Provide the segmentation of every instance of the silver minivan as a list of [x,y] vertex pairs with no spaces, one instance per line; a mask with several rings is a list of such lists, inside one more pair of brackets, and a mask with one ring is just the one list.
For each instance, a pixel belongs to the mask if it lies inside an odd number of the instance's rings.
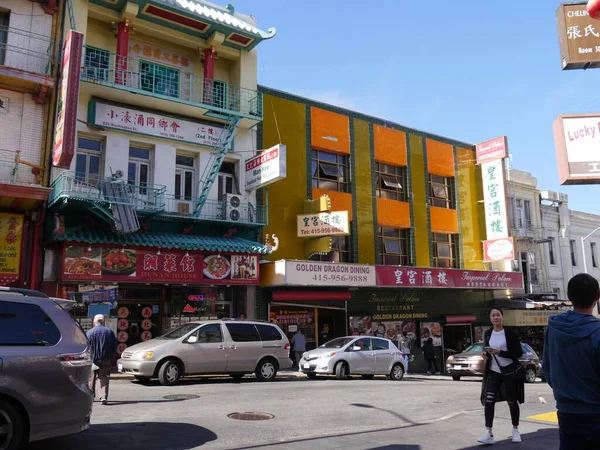
[[241,379],[245,374],[255,373],[259,381],[271,381],[275,379],[278,370],[290,368],[293,364],[289,357],[290,349],[289,340],[277,325],[253,321],[213,320],[202,322],[191,322],[181,326],[159,337],[131,346],[124,351],[117,363],[119,372],[133,375],[137,379],[144,382],[156,376],[162,385],[168,386],[175,385],[183,375],[220,374],[228,374],[236,379]]

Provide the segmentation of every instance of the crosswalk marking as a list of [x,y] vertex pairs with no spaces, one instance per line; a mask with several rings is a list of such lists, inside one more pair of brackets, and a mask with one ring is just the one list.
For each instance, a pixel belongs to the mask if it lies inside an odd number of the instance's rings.
[[528,417],[528,419],[546,422],[557,423],[558,423],[558,419],[556,411],[552,411],[554,412],[550,412],[531,416]]

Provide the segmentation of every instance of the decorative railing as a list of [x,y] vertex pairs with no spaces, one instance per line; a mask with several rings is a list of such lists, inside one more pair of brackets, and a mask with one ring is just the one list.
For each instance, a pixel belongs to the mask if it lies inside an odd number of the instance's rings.
[[112,52],[94,47],[86,46],[84,50],[84,62],[81,71],[81,80],[133,91],[137,93],[145,93],[165,99],[183,102],[225,114],[233,113],[258,120],[262,120],[263,109],[262,100],[262,94],[256,91],[240,87],[218,80],[206,79],[193,73],[153,63],[152,61],[139,58],[119,56]]
[[207,200],[202,210],[200,215],[196,216],[194,209],[197,199],[194,197],[179,196],[168,194],[166,196],[166,206],[164,214],[169,216],[210,221],[217,221],[227,223],[233,223],[250,224],[263,226],[267,224],[267,208],[264,206],[259,206],[255,205],[250,202],[241,202],[236,206],[228,205],[226,201],[211,200]]
[[[127,183],[127,181],[113,177],[101,177],[89,176],[71,171],[63,171],[52,184],[52,191],[49,201],[50,206],[61,199],[69,198],[103,203],[120,204],[133,207],[139,212],[152,212],[161,213],[165,207],[165,186]],[[107,189],[107,185],[117,183],[127,185],[127,190]],[[119,195],[110,193],[119,191]]]
[[5,66],[25,71],[46,75],[51,74],[52,45],[52,41],[50,37],[11,27],[0,25],[0,66]]

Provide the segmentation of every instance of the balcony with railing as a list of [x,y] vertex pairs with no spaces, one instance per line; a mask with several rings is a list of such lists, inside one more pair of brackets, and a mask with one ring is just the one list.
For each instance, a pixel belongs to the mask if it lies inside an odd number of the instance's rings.
[[13,85],[25,86],[29,83],[34,84],[43,84],[52,88],[55,84],[48,79],[51,73],[52,50],[53,44],[51,37],[11,27],[0,25],[0,77],[4,79],[12,77]]
[[263,120],[262,94],[257,91],[236,86],[219,80],[207,79],[193,73],[158,64],[140,58],[119,56],[107,50],[86,46],[84,50],[84,61],[80,76],[82,81],[127,91],[136,94],[140,94],[197,108],[201,108],[202,114],[227,116],[234,115],[256,122]]

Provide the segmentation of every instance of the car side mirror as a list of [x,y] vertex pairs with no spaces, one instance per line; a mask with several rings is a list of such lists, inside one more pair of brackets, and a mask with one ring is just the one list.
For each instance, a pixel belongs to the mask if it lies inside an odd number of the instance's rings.
[[187,339],[186,343],[197,343],[198,339],[197,340],[197,336],[191,336]]
[[352,350],[355,351],[360,351],[363,349],[359,346],[353,346]]

